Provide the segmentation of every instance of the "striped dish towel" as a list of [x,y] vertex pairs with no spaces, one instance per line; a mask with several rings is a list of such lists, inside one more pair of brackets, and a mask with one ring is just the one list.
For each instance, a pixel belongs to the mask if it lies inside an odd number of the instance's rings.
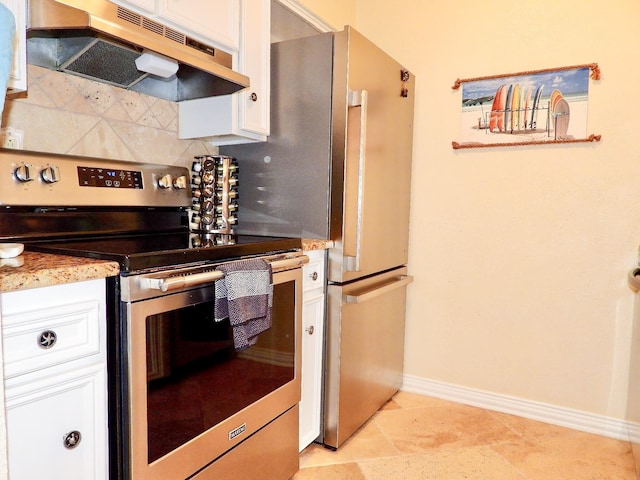
[[226,277],[215,282],[215,310],[214,315],[215,321],[221,321],[228,317],[233,330],[234,347],[239,351],[256,344],[259,334],[269,329],[272,322],[271,316],[273,289],[272,271],[269,263],[261,259],[246,259],[220,265],[216,269],[224,273]]

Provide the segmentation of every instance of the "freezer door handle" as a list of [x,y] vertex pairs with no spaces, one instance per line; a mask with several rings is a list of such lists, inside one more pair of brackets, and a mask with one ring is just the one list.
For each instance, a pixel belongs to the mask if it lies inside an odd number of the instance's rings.
[[349,107],[360,107],[360,135],[359,139],[358,172],[357,216],[356,225],[355,251],[355,255],[345,255],[346,259],[346,270],[357,272],[361,270],[360,264],[361,254],[362,231],[364,196],[364,175],[366,154],[367,134],[367,126],[368,94],[367,90],[354,90],[349,92]]
[[414,277],[410,275],[402,275],[397,277],[392,281],[363,292],[361,292],[356,295],[345,295],[343,300],[347,303],[362,303],[380,296],[397,289],[405,286],[413,282]]

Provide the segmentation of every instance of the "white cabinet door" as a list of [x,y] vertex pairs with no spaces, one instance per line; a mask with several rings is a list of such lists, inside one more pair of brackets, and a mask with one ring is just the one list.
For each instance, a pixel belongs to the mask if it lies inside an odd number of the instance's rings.
[[254,140],[266,140],[270,130],[270,4],[270,0],[243,0],[241,10],[242,17],[241,36],[241,48],[238,60],[238,70],[250,78],[251,84],[249,88],[238,92],[237,97],[239,117],[239,131],[255,134]]
[[239,48],[240,8],[239,4],[240,0],[158,0],[158,16],[184,28],[229,49],[229,51],[237,52]]
[[36,479],[59,480],[106,480],[108,472],[106,450],[106,399],[104,394],[106,379],[104,366],[98,365],[6,390],[6,412],[7,418],[9,471],[11,480],[31,480]]
[[[9,470],[11,480],[47,479],[52,480],[106,480],[108,475],[106,356],[106,297],[105,280],[99,279],[81,282],[4,293],[0,295],[1,322],[4,363],[4,374]],[[65,436],[71,442],[65,447]]]
[[114,3],[131,10],[172,28],[212,47],[220,49],[229,53],[238,53],[240,41],[240,0],[108,0]]
[[8,86],[9,93],[14,93],[27,90],[27,73],[26,50],[26,0],[0,0],[13,14],[15,18],[16,28],[16,33],[14,47],[13,67]]
[[302,347],[301,400],[299,407],[299,450],[301,451],[319,436],[321,425],[321,411],[322,403],[321,399],[323,375],[323,340],[325,309],[325,295],[324,284],[325,280],[324,267],[325,251],[313,251],[305,253],[310,257],[310,262],[303,267]]
[[241,0],[241,24],[240,51],[234,58],[234,69],[250,77],[251,87],[234,94],[179,102],[179,138],[197,138],[204,139],[215,145],[227,145],[267,140],[270,129],[270,0]]

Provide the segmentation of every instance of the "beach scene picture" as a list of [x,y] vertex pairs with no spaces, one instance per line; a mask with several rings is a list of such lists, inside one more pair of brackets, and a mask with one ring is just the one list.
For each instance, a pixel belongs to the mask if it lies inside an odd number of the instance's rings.
[[586,138],[587,132],[588,91],[590,68],[579,68],[485,79],[467,82],[462,85],[461,124],[461,145],[514,144],[536,142],[565,141]]

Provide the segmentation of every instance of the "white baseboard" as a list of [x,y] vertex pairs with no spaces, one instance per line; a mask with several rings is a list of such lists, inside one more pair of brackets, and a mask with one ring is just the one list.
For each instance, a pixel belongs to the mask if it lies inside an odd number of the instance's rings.
[[529,400],[427,379],[410,375],[404,375],[401,390],[429,396],[499,412],[506,413],[547,423],[605,436],[621,440],[640,443],[640,425],[636,423]]

